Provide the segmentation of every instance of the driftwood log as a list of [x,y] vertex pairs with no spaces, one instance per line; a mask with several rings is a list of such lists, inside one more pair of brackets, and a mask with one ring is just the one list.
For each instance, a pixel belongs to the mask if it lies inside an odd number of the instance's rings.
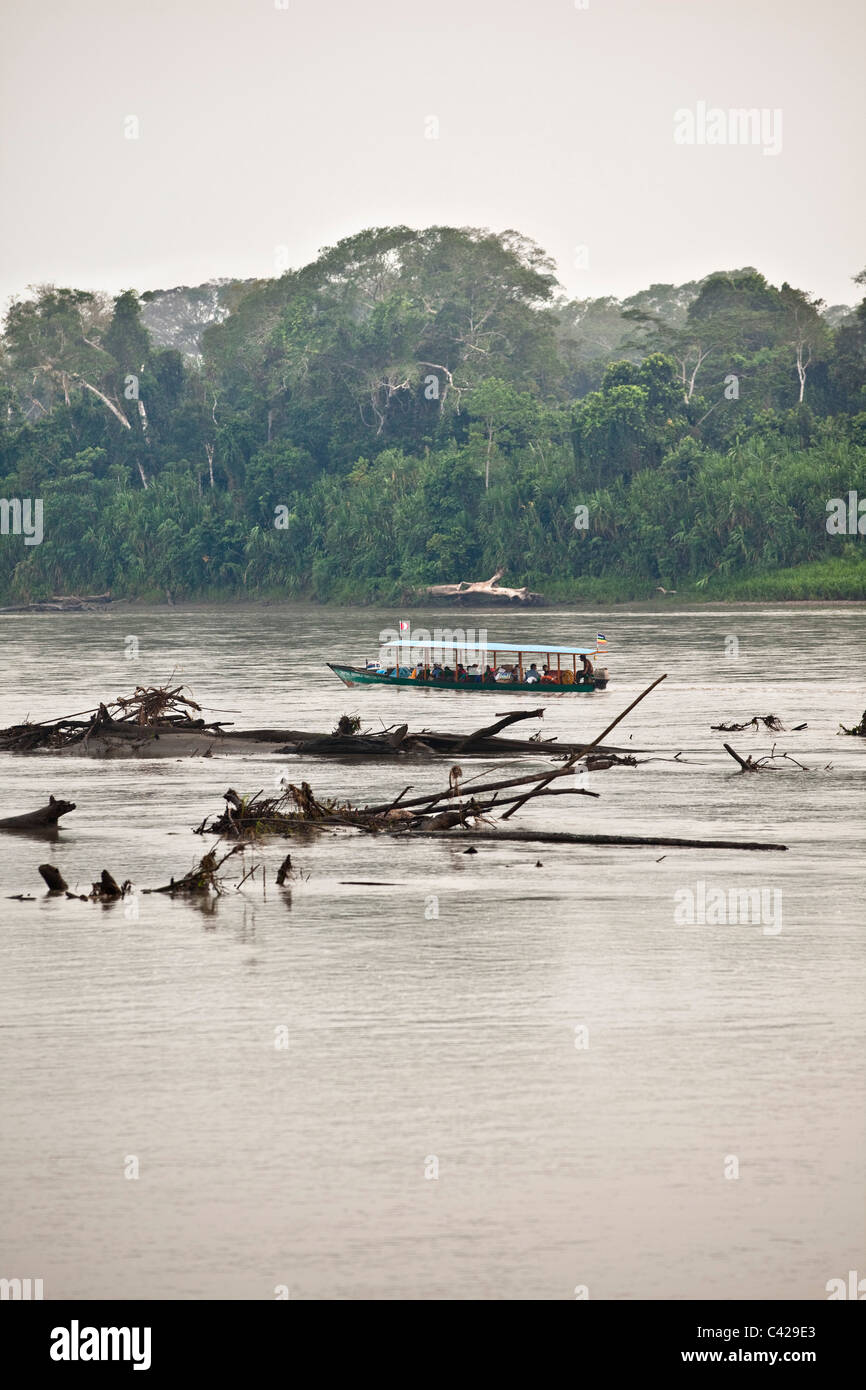
[[50,796],[48,805],[35,811],[15,816],[0,819],[0,830],[39,829],[55,827],[60,817],[76,809],[75,803],[58,800]]
[[49,599],[33,601],[25,604],[0,608],[0,612],[12,613],[19,612],[59,612],[87,610],[112,602],[111,592],[99,595],[73,596],[53,596]]
[[461,599],[470,597],[536,604],[545,602],[541,594],[530,593],[526,585],[516,589],[497,584],[506,571],[501,567],[490,579],[483,581],[461,581],[457,583],[427,586],[423,592],[434,598],[457,598]]
[[[279,754],[303,756],[356,756],[399,757],[409,755],[440,755],[452,757],[462,753],[486,756],[517,756],[525,754],[561,755],[569,756],[585,749],[586,744],[545,740],[536,735],[529,739],[501,738],[501,731],[512,724],[527,719],[544,718],[542,707],[534,710],[522,710],[496,715],[497,722],[466,734],[426,730],[411,734],[405,725],[375,733],[335,731],[331,734],[305,734],[297,730],[286,745],[275,750]],[[244,739],[285,736],[286,730],[233,731],[232,737]],[[594,744],[595,752],[616,757],[632,751],[599,743]]]
[[[456,841],[529,842],[623,846],[661,846],[682,848],[731,849],[753,851],[786,851],[787,845],[768,842],[736,841],[626,835],[584,834],[536,830],[510,831],[462,829],[445,834],[444,838]],[[433,828],[414,831],[413,837],[442,837],[442,830]]]

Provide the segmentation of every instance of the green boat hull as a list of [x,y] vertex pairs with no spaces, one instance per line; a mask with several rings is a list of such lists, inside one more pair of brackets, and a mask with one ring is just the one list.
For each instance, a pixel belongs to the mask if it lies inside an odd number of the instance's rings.
[[550,695],[587,693],[606,688],[607,680],[590,683],[586,682],[560,685],[548,682],[494,682],[484,683],[472,681],[421,679],[399,676],[389,676],[351,666],[327,663],[329,667],[347,686],[364,685],[382,685],[417,689],[452,690],[463,692],[497,694],[500,699],[515,692]]

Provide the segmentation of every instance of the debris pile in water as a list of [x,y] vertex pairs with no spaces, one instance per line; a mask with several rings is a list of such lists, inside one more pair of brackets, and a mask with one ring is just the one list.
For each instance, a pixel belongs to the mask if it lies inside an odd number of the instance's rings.
[[185,687],[139,687],[128,697],[117,697],[110,705],[100,701],[96,709],[37,723],[27,722],[0,730],[0,751],[15,752],[30,752],[38,750],[59,750],[79,743],[85,744],[95,733],[134,740],[137,730],[164,731],[208,731],[219,733],[222,726],[220,722],[209,723],[200,718],[194,718],[190,711],[201,713],[201,707],[184,692]]
[[[776,715],[772,714],[766,716],[755,716],[750,720],[743,723],[732,722],[711,726],[712,731],[733,732],[739,732],[751,728],[757,733],[762,726],[766,729],[773,732],[785,732],[785,727]],[[800,731],[806,728],[806,724],[794,725],[794,731]]]

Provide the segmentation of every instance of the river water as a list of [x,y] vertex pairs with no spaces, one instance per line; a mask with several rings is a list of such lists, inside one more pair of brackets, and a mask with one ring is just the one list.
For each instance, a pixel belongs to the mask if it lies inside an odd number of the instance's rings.
[[[866,706],[866,609],[858,605],[687,609],[670,599],[644,607],[539,613],[405,614],[424,626],[486,626],[495,635],[566,645],[606,632],[611,683],[604,693],[547,699],[544,735],[596,736],[659,673],[668,677],[608,740],[650,751],[657,761],[578,777],[601,798],[554,798],[521,811],[510,826],[784,842],[787,853],[482,843],[471,857],[447,842],[402,843],[347,833],[294,843],[291,893],[274,886],[283,841],[229,861],[227,892],[207,907],[156,895],[108,906],[46,897],[36,867],[50,861],[85,893],[103,867],[142,888],[182,875],[210,844],[191,832],[231,785],[244,794],[304,776],[318,793],[382,802],[410,783],[420,792],[443,785],[449,763],[290,760],[263,756],[140,762],[0,755],[0,815],[36,808],[52,793],[78,803],[56,842],[0,834],[0,1010],[2,1085],[0,1277],[43,1278],[45,1298],[547,1299],[633,1299],[826,1298],[826,1281],[865,1270],[863,741],[837,736]],[[533,697],[343,688],[323,662],[371,656],[393,613],[250,605],[0,617],[0,725],[70,714],[148,683],[185,682],[210,714],[245,725],[329,730],[344,711],[367,722],[467,731]],[[805,766],[743,776],[720,747],[726,736],[742,752],[790,751]],[[713,734],[711,724],[772,713],[802,732]],[[749,912],[704,909],[717,890],[758,889]],[[535,767],[462,759],[465,776]],[[267,868],[241,887],[233,885],[257,861]]]

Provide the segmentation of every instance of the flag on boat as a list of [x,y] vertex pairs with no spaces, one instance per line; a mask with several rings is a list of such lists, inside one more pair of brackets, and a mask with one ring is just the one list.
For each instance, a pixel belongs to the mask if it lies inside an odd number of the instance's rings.
[[410,624],[408,620],[399,620],[399,629],[401,634],[409,632],[410,628]]
[[606,645],[606,638],[603,633],[597,632],[597,643],[600,645]]

